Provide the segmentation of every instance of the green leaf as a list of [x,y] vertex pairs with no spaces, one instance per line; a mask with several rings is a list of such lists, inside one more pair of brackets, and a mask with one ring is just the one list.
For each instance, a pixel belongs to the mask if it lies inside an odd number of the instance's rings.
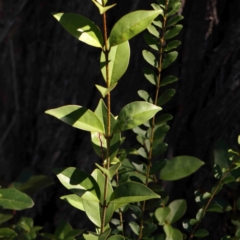
[[226,170],[229,166],[228,154],[228,150],[230,147],[227,143],[221,140],[218,140],[214,145],[214,152],[213,150],[214,158],[214,163],[218,165],[220,169],[220,173],[224,167]]
[[94,201],[99,202],[100,198],[100,190],[97,183],[93,177],[87,173],[81,170],[77,169],[73,167],[70,167],[65,169],[61,168],[52,170],[54,171],[54,172],[57,176],[59,180],[64,186],[65,187],[74,193],[80,196],[84,199],[91,201]]
[[0,216],[0,224],[1,224],[8,221],[9,220],[13,218],[13,214],[12,211],[7,211],[9,210],[3,211],[1,209]]
[[99,132],[103,133],[104,131],[103,126],[100,121],[99,119],[92,111],[77,105],[66,105],[68,106],[64,106],[54,109],[47,110],[45,113],[53,116],[67,124],[72,126],[86,131],[95,132]]
[[65,240],[67,235],[72,229],[71,225],[68,223],[64,221],[61,221],[56,230],[55,231],[54,235],[58,237],[56,238],[60,240]]
[[204,162],[194,157],[188,156],[180,156],[171,159],[167,161],[166,165],[163,168],[160,173],[160,179],[164,180],[169,181],[177,180],[188,176],[195,172],[196,171],[203,165],[204,165]]
[[99,238],[97,234],[89,232],[88,234],[83,234],[84,239],[87,240],[99,240]]
[[0,208],[5,209],[17,210],[21,210],[33,207],[34,203],[32,199],[27,195],[14,188],[9,188],[7,189],[0,189]]
[[157,76],[156,74],[153,70],[146,68],[143,69],[143,70],[145,78],[151,83],[154,85],[156,85],[157,80]]
[[149,239],[149,240],[152,238],[145,238],[147,237],[151,237],[152,233],[157,229],[157,225],[153,223],[148,223],[150,224],[145,224],[144,226],[142,236],[143,234],[143,239]]
[[166,235],[166,239],[164,240],[183,240],[183,238],[182,234],[179,230],[174,228],[170,225],[165,224],[163,228]]
[[167,222],[170,224],[172,224],[176,222],[177,221],[182,218],[182,217],[185,213],[187,208],[187,205],[186,200],[182,199],[178,199],[170,203],[168,207],[170,208],[170,212],[167,218]]
[[132,231],[138,236],[140,231],[140,226],[135,222],[130,222],[129,225]]
[[173,119],[173,116],[169,114],[162,114],[161,116],[156,119],[155,125],[160,125],[169,121]]
[[0,239],[6,239],[4,240],[9,239],[14,239],[18,236],[16,232],[9,228],[0,228]]
[[135,11],[128,14],[122,17],[113,27],[110,34],[109,38],[110,46],[113,46],[118,45],[128,40],[129,40],[141,32],[145,30],[158,15],[163,11],[159,10],[155,10],[151,11],[138,10],[140,11]]
[[196,215],[196,219],[197,221],[201,221],[205,214],[203,210],[203,208],[200,208],[197,213]]
[[125,238],[123,236],[119,235],[114,235],[109,238],[107,239],[110,240],[124,240]]
[[161,88],[162,87],[175,82],[179,79],[177,77],[173,76],[170,75],[170,76],[165,77],[161,82],[160,86],[161,84]]
[[195,238],[196,237],[202,238],[205,237],[209,235],[209,232],[207,230],[203,229],[200,229],[198,230],[194,233]]
[[158,221],[160,225],[163,225],[167,218],[170,212],[170,208],[168,207],[159,207],[161,208],[157,208],[155,212],[155,216]]
[[106,240],[109,235],[110,235],[111,231],[111,230],[109,227],[107,230],[102,233],[99,237],[99,240]]
[[141,98],[147,102],[153,103],[151,102],[153,102],[150,96],[149,97],[149,93],[144,90],[140,90],[139,89],[138,94]]
[[[121,78],[128,68],[130,56],[130,49],[129,42],[127,41],[123,43],[112,47],[111,48],[108,55],[109,78],[109,80],[110,86],[114,85]],[[107,83],[106,74],[106,57],[103,51],[102,51],[100,59],[100,64],[101,70],[103,77]]]
[[115,164],[114,164],[108,169],[105,168],[100,166],[99,164],[95,163],[98,168],[109,177],[110,181],[115,174],[121,165],[121,163],[119,162]]
[[99,85],[95,84],[96,88],[98,89],[104,99],[105,97],[105,96],[115,88],[117,84],[115,84],[108,88],[103,87]]
[[147,29],[151,35],[156,36],[154,37],[159,38],[160,37],[160,33],[156,27],[154,25],[150,24]]
[[163,14],[163,12],[162,8],[157,4],[156,3],[152,3],[151,5],[154,10],[161,10],[162,12],[161,14]]
[[102,3],[97,2],[99,1],[92,0],[92,1],[96,6],[99,10],[100,14],[103,14],[104,13],[115,6],[117,5],[115,4],[114,4],[107,6],[102,6]]
[[171,100],[171,98],[175,95],[176,91],[175,89],[167,89],[166,91],[161,94],[157,102],[158,107],[159,106],[162,106],[166,103]]
[[181,25],[176,25],[171,28],[172,29],[167,30],[164,36],[165,39],[167,40],[172,38],[178,35],[181,30],[182,30],[183,26]]
[[155,56],[149,51],[145,50],[143,50],[142,53],[145,60],[151,65],[156,68],[158,68],[158,61],[157,61]]
[[164,46],[164,51],[168,52],[169,51],[170,51],[178,47],[181,43],[181,41],[176,40],[172,40],[174,41],[169,42],[165,48]]
[[174,51],[173,52],[167,53],[163,60],[162,67],[162,69],[165,69],[175,61],[178,55],[178,52]]
[[119,114],[116,124],[114,128],[114,132],[120,132],[129,129],[131,129],[144,123],[153,117],[157,112],[161,110],[161,108],[152,104],[145,102],[137,101],[129,104],[128,104],[122,108]]
[[110,201],[113,203],[120,204],[127,204],[127,203],[143,201],[155,198],[160,198],[160,196],[154,193],[154,192],[144,185],[136,182],[125,182],[117,187],[112,194],[111,197]]
[[79,40],[88,44],[95,47],[102,48],[103,44],[103,37],[101,32],[99,28],[91,21],[87,18],[83,16],[73,13],[58,13],[53,15],[68,32]]
[[177,16],[174,16],[168,20],[166,26],[167,28],[170,27],[174,25],[184,18],[184,17],[180,15],[175,15]]
[[160,44],[157,38],[154,37],[148,33],[146,33],[144,34],[144,38],[145,42],[149,45],[148,46],[157,51],[159,51],[160,47]]
[[167,17],[171,16],[176,13],[178,12],[181,7],[181,5],[182,3],[178,1],[176,2],[172,1],[168,2],[170,3],[167,13]]
[[77,195],[75,194],[69,194],[71,195],[66,195],[59,198],[67,202],[74,207],[82,211],[84,211],[83,202],[82,204],[83,199]]

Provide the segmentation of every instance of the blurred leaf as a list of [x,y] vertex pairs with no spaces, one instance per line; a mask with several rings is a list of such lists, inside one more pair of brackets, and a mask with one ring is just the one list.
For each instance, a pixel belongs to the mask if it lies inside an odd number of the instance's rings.
[[53,109],[52,109],[45,111],[45,113],[53,116],[67,124],[72,126],[86,131],[95,132],[99,132],[103,133],[104,131],[103,127],[99,119],[91,110],[75,105],[68,105]]
[[170,27],[174,25],[184,18],[184,17],[180,15],[175,15],[177,16],[174,16],[168,20],[166,26],[167,28]]
[[169,181],[177,180],[188,176],[195,172],[196,171],[203,165],[204,165],[204,162],[194,157],[188,156],[180,156],[171,159],[167,161],[166,165],[163,167],[160,173],[160,179],[164,180]]
[[200,229],[198,230],[194,233],[195,238],[196,237],[202,238],[205,237],[209,235],[209,232],[207,230],[203,229]]
[[164,46],[164,51],[166,51],[167,52],[172,50],[178,47],[181,43],[181,42],[177,40],[172,40],[174,41],[169,42],[165,48]]
[[157,225],[153,223],[149,223],[144,225],[142,236],[143,234],[143,239],[146,239],[146,237],[151,237],[152,233],[157,229]]
[[170,212],[170,208],[168,207],[159,207],[161,208],[157,208],[155,212],[155,216],[158,221],[160,225],[163,225],[167,218]]
[[187,205],[186,200],[182,199],[177,199],[179,200],[175,200],[169,204],[170,213],[168,215],[167,220],[169,224],[173,224],[174,223],[180,219],[182,218],[186,211],[187,207]]
[[138,236],[140,231],[140,226],[135,222],[130,222],[129,225],[132,231]]
[[[108,55],[109,78],[109,82],[110,86],[112,86],[117,83],[117,81],[121,78],[128,68],[130,56],[130,51],[129,42],[127,41],[123,43],[116,46],[111,47],[111,48]],[[101,71],[104,79],[107,81],[106,76],[106,60],[104,52],[102,51],[101,55],[100,60]]]
[[93,0],[92,1],[96,6],[99,10],[100,14],[103,14],[104,13],[115,6],[117,5],[115,4],[114,4],[107,6],[102,6],[102,4],[100,3],[97,2],[99,1]]
[[99,28],[91,21],[85,17],[82,16],[74,13],[58,13],[53,15],[56,20],[59,21],[62,26],[72,35],[81,41],[95,47],[102,48],[103,44],[103,37],[101,32]]
[[178,55],[178,52],[174,51],[173,52],[167,53],[163,60],[162,67],[162,69],[165,69],[175,61]]
[[110,46],[114,46],[122,43],[132,38],[147,28],[156,17],[163,11],[159,10],[156,10],[150,11],[138,10],[140,11],[135,11],[128,14],[124,16],[119,20],[116,23],[111,30],[109,38]]
[[154,37],[148,33],[145,33],[144,35],[144,39],[148,46],[157,51],[159,51],[160,48],[160,44],[157,38]]
[[161,94],[157,102],[158,107],[159,106],[162,106],[166,103],[171,100],[171,98],[175,95],[176,91],[175,89],[167,89],[166,91]]
[[17,210],[21,210],[33,207],[34,203],[32,199],[27,195],[14,188],[9,188],[7,189],[0,189],[0,208],[5,209]]
[[1,210],[0,215],[0,224],[1,224],[8,221],[9,220],[13,218],[13,215],[12,211],[4,210],[6,211]]
[[0,239],[6,239],[4,240],[9,239],[14,239],[18,236],[16,232],[9,228],[0,228]]
[[163,228],[166,235],[166,239],[164,240],[183,240],[183,238],[182,234],[178,229],[174,228],[170,225],[165,224]]
[[173,116],[169,114],[165,113],[167,114],[162,114],[161,116],[156,119],[155,125],[160,125],[169,121],[173,119]]
[[165,86],[172,83],[176,82],[178,79],[177,77],[169,75],[169,76],[166,77],[162,80],[160,86],[161,84],[161,87]]

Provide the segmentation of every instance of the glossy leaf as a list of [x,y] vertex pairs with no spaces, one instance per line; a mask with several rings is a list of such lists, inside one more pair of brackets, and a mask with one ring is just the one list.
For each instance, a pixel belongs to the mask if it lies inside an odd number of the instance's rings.
[[0,189],[0,208],[5,209],[17,210],[21,210],[33,207],[34,203],[32,199],[29,196],[22,192],[14,188],[10,188],[4,189]]
[[152,118],[157,112],[161,110],[161,108],[152,104],[145,102],[137,101],[129,104],[128,104],[122,108],[119,114],[116,124],[114,128],[114,132],[120,132],[129,129],[131,129],[142,124]]
[[166,91],[161,94],[157,102],[158,107],[159,106],[162,106],[167,103],[167,102],[171,100],[171,98],[175,95],[176,91],[175,89],[167,89]]
[[133,182],[127,182],[118,186],[114,191],[111,196],[111,197],[110,201],[114,203],[120,204],[124,203],[125,204],[133,202],[136,202],[143,201],[155,198],[160,198],[160,196],[154,193],[154,192],[144,185],[139,183]]
[[157,80],[157,76],[156,74],[153,70],[146,68],[143,69],[143,70],[145,78],[151,83],[154,85],[156,85]]
[[69,194],[71,195],[66,195],[59,198],[67,202],[74,207],[82,211],[84,211],[83,202],[82,204],[83,199],[77,195],[75,194]]
[[177,77],[169,75],[169,76],[166,77],[162,80],[160,85],[163,86],[165,86],[172,83],[176,82],[178,79]]
[[178,47],[181,43],[181,41],[176,40],[172,40],[174,41],[169,42],[165,48],[164,46],[164,51],[168,51],[167,52],[172,50]]
[[[121,78],[128,68],[130,56],[130,49],[129,42],[127,41],[123,43],[112,47],[111,48],[108,55],[109,78],[109,80],[110,86],[114,85]],[[106,76],[106,60],[104,52],[102,51],[100,59],[100,65],[102,74],[105,81],[107,81]]]
[[169,2],[170,4],[167,14],[167,17],[171,16],[176,13],[178,12],[181,7],[181,2],[178,1],[178,2],[171,1]]
[[167,28],[170,27],[174,25],[184,18],[184,17],[180,15],[175,15],[177,16],[174,16],[168,20],[166,26]]
[[142,53],[144,58],[150,65],[151,65],[156,68],[158,68],[158,61],[156,59],[155,55],[154,55],[149,51],[145,50],[144,49]]
[[160,33],[156,27],[154,25],[150,24],[147,29],[151,35],[156,36],[154,37],[159,38],[160,37]]
[[152,153],[153,157],[158,156],[162,154],[167,150],[168,144],[164,143],[153,142],[153,149]]
[[125,240],[125,238],[123,236],[119,235],[114,235],[109,238],[107,239],[110,240]]
[[209,235],[209,232],[207,230],[203,229],[198,229],[194,234],[195,238],[196,237],[202,238],[205,237]]
[[194,157],[188,156],[180,156],[171,159],[167,161],[166,165],[163,167],[160,173],[160,179],[164,180],[169,181],[177,180],[188,176],[195,172],[196,171],[203,165],[204,165],[204,162]]
[[157,39],[148,33],[146,33],[144,34],[144,38],[145,42],[149,45],[148,46],[157,51],[159,51],[160,47],[160,43],[159,43],[158,39]]
[[165,224],[163,228],[166,235],[166,239],[164,240],[183,240],[183,236],[181,232],[178,229],[174,228],[170,225]]
[[167,30],[164,36],[165,39],[167,40],[172,38],[178,35],[181,30],[182,30],[183,26],[181,25],[176,25],[171,28],[172,29]]
[[18,236],[16,232],[9,228],[5,227],[6,228],[0,228],[0,239],[6,239],[4,240],[9,239],[14,239]]
[[135,222],[130,222],[129,225],[132,231],[138,236],[140,231],[140,226]]
[[74,193],[82,197],[82,198],[90,201],[94,201],[99,202],[100,200],[100,190],[97,183],[93,177],[89,174],[81,170],[77,169],[73,167],[71,167],[64,169],[62,168],[58,169],[54,169],[54,172],[57,176],[59,180],[64,186],[65,187]]
[[155,212],[155,216],[158,221],[160,225],[163,225],[167,218],[170,212],[170,208],[168,207],[159,207],[161,208],[157,208]]
[[99,28],[91,21],[87,18],[83,16],[73,13],[58,13],[53,15],[68,32],[75,37],[81,41],[92,46],[102,48],[103,44],[103,39],[102,34]]
[[68,106],[64,106],[54,109],[47,110],[45,113],[46,113],[53,116],[67,124],[72,126],[86,131],[95,132],[99,132],[103,133],[104,131],[103,126],[101,123],[99,119],[92,111],[77,105],[66,105]]
[[175,200],[169,204],[169,206],[170,212],[167,218],[167,222],[170,224],[172,224],[176,222],[177,221],[182,218],[186,211],[187,207],[187,205],[186,200],[182,199],[177,199],[179,200]]
[[135,11],[128,14],[122,17],[113,27],[110,34],[109,39],[110,45],[113,46],[118,45],[128,40],[129,40],[147,28],[151,23],[161,12],[161,10],[156,10],[150,11],[138,10],[140,11]]
[[108,88],[103,87],[99,85],[95,84],[96,88],[98,89],[104,99],[106,95],[113,90],[116,86],[116,84],[115,84]]
[[117,5],[115,4],[114,4],[107,6],[102,6],[102,3],[97,2],[99,1],[92,0],[92,1],[96,6],[99,10],[100,14],[103,14],[104,13],[115,6]]
[[174,51],[169,53],[164,57],[162,65],[162,69],[165,69],[175,61],[178,55],[178,52]]
[[138,94],[141,98],[147,102],[153,103],[151,102],[153,102],[150,96],[149,97],[149,93],[144,90],[140,90],[139,89]]

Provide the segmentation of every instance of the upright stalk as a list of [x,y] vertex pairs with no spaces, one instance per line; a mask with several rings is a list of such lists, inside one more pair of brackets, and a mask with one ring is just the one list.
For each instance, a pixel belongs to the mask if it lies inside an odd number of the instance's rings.
[[[111,101],[110,91],[107,95],[107,133],[105,133],[105,137],[107,144],[107,152],[106,156],[107,160],[106,168],[109,169],[110,165],[110,151],[111,131],[111,121],[110,117],[111,111],[111,104],[110,99]],[[103,51],[105,56],[106,62],[106,83],[108,89],[110,87],[109,72],[109,65],[108,61],[109,55],[107,31],[107,24],[106,13],[104,13],[103,16],[103,25],[104,43],[104,47]],[[104,231],[104,228],[106,216],[107,206],[107,202],[108,182],[108,177],[106,173],[105,175],[104,194],[103,207],[102,205],[103,210],[101,218],[101,231],[100,229],[101,235]],[[102,0],[102,6],[104,6],[104,1]]]
[[[166,1],[163,20],[162,29],[160,40],[159,60],[158,69],[157,82],[155,96],[154,101],[154,105],[157,105],[158,97],[159,99],[159,94],[161,79],[162,68],[163,58],[163,52],[165,43],[164,34],[165,36],[167,18],[166,13],[168,8],[169,0],[166,0]],[[151,159],[152,161],[152,156],[153,146],[152,146],[154,138],[155,115],[152,119],[151,124],[150,144],[150,147],[148,155],[148,163],[146,176],[146,180],[145,184],[147,187],[148,183],[150,174],[150,169],[151,171],[152,164]],[[146,203],[146,201],[144,201],[141,208],[142,212],[142,215],[140,225],[140,231],[138,239],[139,240],[142,238],[142,234],[144,222],[144,214]]]

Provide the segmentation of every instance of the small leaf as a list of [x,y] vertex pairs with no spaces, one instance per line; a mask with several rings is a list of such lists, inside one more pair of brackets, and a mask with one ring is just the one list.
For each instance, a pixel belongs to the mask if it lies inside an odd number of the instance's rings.
[[160,125],[169,121],[173,119],[173,116],[169,114],[162,114],[161,116],[156,119],[155,125]]
[[203,208],[200,208],[197,213],[196,215],[196,219],[197,221],[201,221],[205,214],[203,210]]
[[89,174],[81,170],[77,169],[73,167],[70,167],[65,169],[61,168],[52,170],[54,171],[54,172],[57,176],[59,180],[64,186],[65,187],[74,193],[80,196],[84,199],[91,201],[94,201],[99,202],[100,198],[100,190],[97,183],[93,177]]
[[178,55],[178,52],[174,51],[169,53],[164,57],[162,65],[162,69],[165,69],[175,61]]
[[6,239],[4,240],[9,239],[14,239],[18,236],[16,232],[9,228],[0,228],[0,239]]
[[84,209],[82,201],[83,199],[77,195],[75,194],[69,194],[71,195],[66,195],[59,198],[67,202],[74,207],[82,211],[84,211]]
[[125,240],[125,238],[123,236],[119,235],[114,235],[109,238],[107,239],[110,240]]
[[[111,47],[111,48],[108,55],[108,59],[109,77],[109,82],[110,86],[114,85],[121,78],[128,68],[130,56],[130,49],[129,42],[127,41],[123,43],[116,46]],[[100,64],[101,70],[103,77],[107,83],[106,74],[106,57],[103,51],[102,51],[100,59]]]
[[27,195],[14,188],[10,188],[6,189],[2,188],[4,189],[0,189],[0,208],[5,209],[17,210],[21,210],[33,207],[34,203],[32,199]]
[[103,44],[103,37],[101,32],[99,28],[91,21],[85,17],[82,16],[77,14],[71,13],[58,13],[53,15],[68,32],[75,37],[81,41],[82,41],[92,46],[102,48]]
[[176,13],[178,12],[181,7],[181,5],[182,3],[178,1],[177,2],[171,1],[170,0],[170,5],[168,10],[167,17],[171,16]]
[[87,240],[99,240],[99,236],[95,233],[90,232],[87,234],[83,234],[84,239]]
[[173,76],[171,76],[171,75],[166,77],[161,81],[161,85],[160,83],[161,87],[164,86],[165,86],[172,83],[176,82],[178,79],[177,77]]
[[174,16],[170,19],[167,21],[167,25],[166,26],[167,28],[173,26],[174,25],[184,18],[184,17],[180,15],[175,15],[177,16]]
[[158,40],[154,37],[148,33],[146,33],[144,34],[144,38],[145,42],[149,45],[148,46],[157,51],[159,51],[160,47],[160,44]]
[[146,159],[148,159],[148,154],[144,148],[142,147],[137,150],[139,155]]
[[188,156],[180,156],[171,159],[167,161],[166,165],[163,168],[160,173],[160,179],[164,180],[169,181],[177,180],[188,176],[195,172],[196,171],[203,165],[204,165],[204,162],[194,157]]
[[98,118],[92,111],[77,105],[68,105],[66,106],[61,107],[54,109],[52,109],[45,111],[45,113],[53,116],[67,124],[72,126],[86,131],[95,132],[99,132],[103,133],[103,126]]
[[160,225],[163,225],[168,216],[170,212],[170,208],[168,207],[160,207],[162,208],[157,208],[155,212],[155,216],[158,221]]
[[127,182],[118,186],[114,191],[111,196],[111,200],[110,201],[114,203],[120,204],[124,203],[125,204],[133,202],[136,202],[143,201],[155,198],[160,198],[160,196],[154,193],[154,192],[144,185],[139,183],[133,182]]
[[169,51],[170,51],[178,47],[181,43],[181,41],[176,40],[172,40],[174,41],[169,42],[165,48],[164,46],[164,51],[168,52]]
[[166,235],[166,239],[164,240],[183,240],[183,237],[181,232],[177,229],[172,227],[171,225],[165,224],[163,228]]
[[149,97],[149,93],[144,90],[140,90],[139,89],[138,94],[141,98],[147,102],[153,103],[151,102],[153,102],[150,96]]
[[198,230],[194,233],[195,238],[196,237],[202,238],[205,237],[209,235],[209,232],[207,230],[203,229],[200,229]]
[[165,39],[167,40],[172,38],[178,35],[181,30],[182,30],[183,26],[181,25],[177,25],[173,26],[170,30],[167,30],[164,36]]
[[151,83],[154,85],[156,85],[157,80],[157,76],[156,74],[153,70],[146,68],[143,69],[143,70],[145,78]]
[[157,112],[161,110],[161,108],[154,105],[146,102],[137,101],[129,104],[128,104],[122,108],[119,114],[116,124],[114,128],[114,132],[120,132],[129,129],[131,129],[142,124],[152,118]]
[[140,231],[140,226],[135,222],[130,222],[129,225],[132,231],[138,236]]
[[[157,225],[153,223],[148,223],[150,224],[145,224],[144,226],[142,236],[143,234],[143,239],[147,239],[147,238],[147,237],[151,237],[152,233],[157,229]],[[148,239],[152,239],[153,238],[148,238]]]
[[109,39],[110,45],[113,46],[120,44],[128,40],[129,40],[147,28],[156,17],[163,11],[159,10],[156,10],[150,11],[138,10],[140,11],[135,11],[128,14],[122,17],[113,27],[110,34]]
[[147,29],[151,35],[156,36],[154,37],[158,38],[160,37],[160,33],[154,25],[150,24]]
[[117,5],[115,4],[110,5],[108,6],[104,6],[104,8],[101,4],[94,0],[91,1],[96,5],[99,10],[100,14],[103,14],[104,13],[115,6]]
[[159,106],[162,106],[166,103],[171,100],[171,98],[175,95],[176,91],[175,89],[167,89],[166,91],[161,94],[157,102],[158,107]]
[[167,220],[169,224],[172,224],[176,222],[177,221],[182,218],[186,211],[187,207],[187,205],[186,200],[182,199],[178,199],[170,203],[168,207],[170,208],[170,213],[168,215]]
[[154,10],[161,10],[162,11],[161,15],[162,13],[163,15],[163,11],[159,5],[155,3],[152,3],[151,5]]
[[108,88],[103,87],[99,85],[95,84],[96,88],[98,89],[104,99],[105,97],[105,96],[115,88],[117,84],[115,84]]
[[96,163],[95,164],[100,170],[108,176],[111,181],[112,178],[115,174],[118,169],[121,165],[121,163],[119,162],[115,164],[114,164],[108,169],[105,168]]
[[158,61],[157,61],[155,56],[150,52],[146,50],[143,50],[142,54],[143,54],[144,59],[151,65],[156,68],[158,68]]
[[12,211],[8,211],[8,210],[5,211],[1,210],[0,215],[0,224],[1,224],[8,221],[9,220],[13,218],[13,214]]

